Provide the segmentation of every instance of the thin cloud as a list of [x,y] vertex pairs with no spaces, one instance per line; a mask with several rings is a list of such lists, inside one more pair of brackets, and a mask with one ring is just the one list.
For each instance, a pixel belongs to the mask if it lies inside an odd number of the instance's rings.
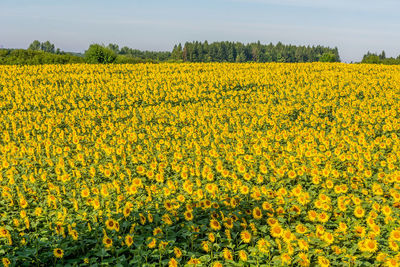
[[351,0],[353,1],[345,0],[287,0],[226,0],[229,2],[233,2],[253,4],[264,4],[280,6],[300,7],[309,8],[337,9],[341,9],[363,11],[368,10],[372,11],[381,10],[391,11],[392,8],[400,8],[400,2],[392,0],[382,0],[378,1],[370,0]]

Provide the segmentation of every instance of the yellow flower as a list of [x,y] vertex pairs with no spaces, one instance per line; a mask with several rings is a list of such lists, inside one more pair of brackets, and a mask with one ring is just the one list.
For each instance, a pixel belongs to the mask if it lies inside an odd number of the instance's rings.
[[59,248],[55,248],[53,251],[54,256],[57,258],[62,258],[64,254],[64,251],[63,250]]
[[258,220],[260,220],[262,217],[262,212],[260,208],[258,207],[257,207],[253,209],[253,217]]
[[296,228],[296,232],[300,234],[302,234],[306,233],[308,229],[302,224],[301,223],[297,225]]
[[276,224],[272,226],[270,231],[272,236],[276,238],[282,236],[284,232],[282,228],[279,224]]
[[108,248],[112,247],[113,243],[112,239],[111,239],[106,235],[105,234],[102,241],[105,247]]
[[193,215],[191,211],[185,211],[184,215],[185,219],[185,220],[189,221],[193,220]]
[[168,267],[177,267],[178,265],[178,263],[175,258],[171,258],[168,263]]
[[389,258],[391,259],[387,259],[385,262],[385,266],[392,267],[399,267],[400,265],[398,261],[398,259],[394,258]]
[[129,248],[133,243],[133,239],[131,235],[126,235],[125,238],[125,243]]
[[242,261],[246,262],[248,259],[248,257],[246,251],[242,250],[241,249],[238,253],[239,259]]
[[354,216],[358,218],[362,218],[365,214],[365,210],[360,206],[357,206],[354,210]]
[[213,262],[211,266],[214,267],[223,267],[223,264],[218,261],[214,262]]
[[179,259],[181,256],[182,258],[182,253],[180,249],[178,247],[174,247],[173,252],[174,250],[175,257]]
[[214,241],[215,243],[215,237],[214,233],[210,232],[209,234],[208,232],[208,237],[209,241],[213,243]]
[[152,249],[153,248],[155,248],[157,243],[157,240],[154,238],[148,238],[150,241],[151,239],[150,244],[149,242],[147,246]]
[[361,251],[363,252],[367,252],[371,253],[375,252],[378,248],[378,245],[376,240],[369,239],[365,239],[358,242],[358,246]]
[[233,260],[233,255],[231,251],[227,248],[224,248],[223,251],[223,253],[222,253],[225,260]]
[[3,257],[2,260],[3,266],[6,267],[10,266],[11,265],[11,261],[7,258]]
[[187,263],[188,264],[196,266],[196,265],[201,264],[201,263],[200,259],[192,257]]
[[252,237],[250,232],[246,230],[244,232],[243,230],[240,234],[240,235],[242,242],[246,243],[250,243],[251,239],[251,237]]
[[211,229],[215,230],[219,230],[221,229],[221,225],[220,224],[217,220],[213,219],[210,220],[210,225]]
[[105,225],[106,223],[106,228],[109,230],[115,230],[116,228],[116,222],[112,219],[108,219],[107,221],[106,219]]
[[257,246],[258,250],[262,253],[268,253],[269,251],[269,247],[271,246],[269,242],[266,240],[262,238],[257,241]]
[[209,243],[206,241],[202,241],[201,246],[202,244],[202,249],[206,252],[208,253],[209,251]]
[[318,264],[322,267],[328,267],[330,266],[330,262],[327,258],[322,256],[318,256]]
[[329,219],[329,215],[328,217],[327,213],[323,212],[318,215],[318,220],[323,223],[326,223]]
[[390,238],[395,241],[400,241],[400,228],[395,228],[397,229],[392,230],[390,234]]

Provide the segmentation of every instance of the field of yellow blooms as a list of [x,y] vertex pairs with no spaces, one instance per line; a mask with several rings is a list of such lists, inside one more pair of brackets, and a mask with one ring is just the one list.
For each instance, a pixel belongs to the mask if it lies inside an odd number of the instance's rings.
[[4,266],[98,266],[102,265],[127,266],[400,266],[400,66],[333,64],[243,64],[203,63],[195,64],[87,65],[0,66],[0,258]]

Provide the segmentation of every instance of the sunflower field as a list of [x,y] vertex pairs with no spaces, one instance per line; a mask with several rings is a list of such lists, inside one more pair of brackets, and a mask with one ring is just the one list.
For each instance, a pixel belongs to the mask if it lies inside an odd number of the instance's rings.
[[309,63],[301,64],[271,64],[186,63],[181,64],[0,66],[0,259],[4,266],[335,266],[400,266],[400,66]]

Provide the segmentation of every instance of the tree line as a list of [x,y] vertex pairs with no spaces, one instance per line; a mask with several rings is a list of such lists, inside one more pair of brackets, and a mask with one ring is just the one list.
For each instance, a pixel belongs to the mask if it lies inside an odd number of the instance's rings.
[[[27,49],[0,49],[0,64],[16,64],[20,65],[55,64],[87,63],[120,64],[150,63],[167,62],[318,62],[340,62],[339,53],[337,47],[333,48],[321,46],[304,46],[286,45],[280,42],[276,44],[261,44],[260,41],[246,44],[239,42],[211,42],[213,43],[195,41],[182,44],[176,44],[171,51],[144,51],[130,48],[126,46],[120,48],[119,45],[110,43],[107,46],[98,44],[91,44],[85,53],[74,53],[62,51],[49,41],[41,42],[36,40],[31,43]],[[386,58],[384,50],[380,55],[368,52],[364,56],[361,63],[380,64],[400,64],[400,56],[396,58]]]
[[340,60],[338,49],[321,46],[304,46],[286,45],[279,42],[275,45],[271,43],[266,45],[259,42],[245,44],[238,42],[214,42],[209,44],[207,41],[203,42],[186,42],[183,47],[179,44],[174,46],[171,57],[178,60],[193,62],[314,62],[318,61],[329,62],[339,62]]
[[27,49],[0,49],[0,64],[16,64],[21,65],[26,64],[30,65],[43,64],[93,63],[101,63],[108,64],[112,63],[121,64],[131,63],[132,64],[138,63],[179,62],[313,62],[317,61],[332,62],[340,61],[338,49],[319,46],[303,46],[285,45],[280,42],[275,45],[271,43],[266,45],[259,42],[246,44],[238,42],[216,42],[210,43],[206,42],[186,42],[183,46],[180,44],[175,45],[171,52],[167,51],[144,51],[130,48],[126,46],[121,48],[116,44],[109,43],[107,46],[98,44],[91,44],[84,54],[67,52],[62,51],[49,41],[42,42],[35,40],[29,45]]
[[374,64],[396,65],[399,65],[400,63],[400,54],[397,58],[391,57],[386,57],[386,55],[385,51],[382,51],[381,54],[378,55],[377,53],[372,53],[368,51],[368,53],[364,55],[362,60],[361,63]]

